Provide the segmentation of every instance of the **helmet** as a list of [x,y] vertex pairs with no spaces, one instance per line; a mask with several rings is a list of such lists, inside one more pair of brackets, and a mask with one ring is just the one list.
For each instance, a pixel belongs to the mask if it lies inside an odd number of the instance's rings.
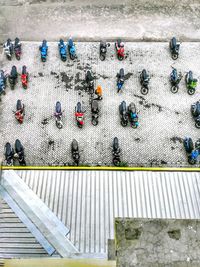
[[124,43],[122,41],[120,44],[120,47],[124,47]]

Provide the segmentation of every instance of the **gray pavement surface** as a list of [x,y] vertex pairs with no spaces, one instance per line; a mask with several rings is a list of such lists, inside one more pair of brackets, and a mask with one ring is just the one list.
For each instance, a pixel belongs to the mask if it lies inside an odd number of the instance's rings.
[[175,34],[181,41],[200,40],[200,4],[199,0],[192,0],[188,1],[184,0],[177,1],[169,0],[165,0],[161,1],[157,0],[127,0],[123,1],[117,0],[112,0],[108,1],[104,0],[31,0],[0,0],[0,42],[4,42],[6,38],[10,37],[13,39],[17,36],[25,41],[39,41],[45,38],[51,41],[56,41],[62,36],[64,37],[72,35],[79,40],[100,40],[101,38],[114,39],[121,37],[127,40],[159,40],[164,41],[168,40]]
[[[4,145],[8,141],[13,144],[16,139],[20,139],[25,148],[27,165],[67,165],[73,163],[70,151],[71,139],[76,138],[79,143],[82,165],[112,165],[112,151],[111,147],[113,138],[117,135],[122,151],[121,161],[127,162],[129,166],[184,166],[188,165],[182,142],[185,136],[190,136],[196,141],[200,133],[195,127],[190,111],[190,105],[200,98],[199,86],[194,96],[188,96],[183,78],[180,84],[180,88],[178,94],[172,94],[170,90],[169,75],[172,70],[171,66],[175,67],[184,74],[191,69],[196,77],[200,76],[199,66],[200,56],[198,52],[200,48],[200,43],[182,43],[180,57],[175,63],[171,58],[168,49],[168,43],[125,43],[125,49],[127,53],[127,58],[121,62],[116,59],[114,44],[109,48],[106,60],[103,62],[99,60],[99,43],[77,43],[77,51],[78,59],[72,61],[68,58],[64,64],[60,59],[58,52],[57,43],[49,43],[49,53],[46,64],[41,62],[38,47],[40,43],[33,43],[25,42],[23,46],[23,53],[20,62],[15,59],[8,61],[3,57],[3,69],[9,72],[12,65],[16,65],[20,73],[23,65],[26,64],[31,77],[27,90],[22,89],[20,79],[14,91],[8,86],[0,104],[1,137],[0,142],[0,154],[3,155]],[[94,86],[101,85],[103,89],[103,99],[100,104],[100,114],[98,126],[92,126],[91,121],[91,114],[88,94],[84,89],[83,81],[87,69],[92,70],[96,78]],[[135,102],[139,115],[139,127],[133,130],[129,125],[125,128],[121,127],[118,109],[119,105],[124,100],[128,103]],[[139,74],[143,67],[147,69],[151,76],[149,95],[144,96],[140,94]],[[76,124],[74,113],[75,106],[78,101],[81,101],[86,110],[85,123],[83,129],[79,129]],[[64,111],[63,121],[65,126],[60,130],[56,127],[53,115],[56,100],[60,100]],[[14,116],[13,112],[15,108],[17,99],[22,99],[25,105],[25,119],[23,124],[19,125]],[[116,82],[116,74],[122,66],[127,76],[122,92],[117,95]]]

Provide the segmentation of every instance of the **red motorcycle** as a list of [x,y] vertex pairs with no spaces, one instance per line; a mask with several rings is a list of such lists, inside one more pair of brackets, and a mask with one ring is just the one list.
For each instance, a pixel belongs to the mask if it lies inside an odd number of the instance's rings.
[[82,111],[81,104],[82,103],[78,102],[76,107],[75,110],[75,115],[77,123],[77,126],[80,128],[82,128],[84,124],[84,112]]
[[28,83],[28,74],[25,64],[22,68],[21,80],[23,88],[26,89],[27,89]]
[[15,117],[20,124],[24,123],[23,122],[24,117],[25,113],[24,109],[24,105],[21,100],[17,100],[16,108]]
[[117,52],[117,56],[120,61],[124,59],[125,56],[124,51],[124,43],[122,42],[121,41],[119,38],[115,44],[116,52]]

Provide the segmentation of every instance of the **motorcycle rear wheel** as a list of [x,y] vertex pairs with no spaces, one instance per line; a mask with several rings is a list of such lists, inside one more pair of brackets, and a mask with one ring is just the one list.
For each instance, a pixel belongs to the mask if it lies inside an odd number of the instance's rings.
[[104,54],[100,54],[100,60],[103,61],[105,60],[106,56]]
[[178,92],[178,87],[176,86],[172,86],[171,88],[171,92],[175,94],[176,93]]
[[119,166],[120,162],[121,162],[120,159],[118,159],[114,157],[113,160],[114,167],[115,166]]
[[149,90],[147,88],[143,87],[141,88],[141,92],[143,95],[147,95]]
[[136,124],[131,124],[131,127],[135,129],[138,127]]
[[98,124],[98,120],[94,119],[92,121],[92,125],[97,126]]
[[175,60],[179,59],[178,58],[178,54],[173,53],[172,55],[172,59]]
[[192,158],[188,157],[188,163],[192,165],[196,164],[198,162],[194,159],[190,159]]
[[128,121],[121,120],[121,124],[124,128],[125,127],[128,125]]
[[196,122],[195,125],[196,128],[200,129],[200,122]]
[[71,55],[70,53],[70,59],[73,60],[74,60],[76,56],[75,55]]
[[125,58],[124,57],[117,55],[119,56],[117,56],[120,61],[121,61]]
[[195,89],[193,89],[189,88],[188,90],[188,94],[191,95],[193,95],[195,93]]
[[58,129],[62,129],[63,125],[62,122],[58,121],[56,121],[56,125]]

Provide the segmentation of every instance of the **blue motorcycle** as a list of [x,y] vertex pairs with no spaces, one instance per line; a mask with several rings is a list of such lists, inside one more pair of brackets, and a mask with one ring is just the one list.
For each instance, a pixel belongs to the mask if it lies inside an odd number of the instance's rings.
[[66,61],[67,57],[67,49],[66,45],[65,45],[63,40],[61,38],[58,44],[60,56],[62,61]]
[[130,122],[131,127],[133,128],[137,128],[139,126],[138,117],[136,110],[136,107],[134,103],[132,101],[128,107],[128,114]]
[[121,90],[125,80],[124,70],[125,69],[121,68],[119,73],[117,75],[118,80],[117,81],[118,92]]
[[189,164],[193,165],[197,163],[198,158],[200,154],[200,140],[197,140],[195,144],[195,148],[193,142],[191,138],[186,137],[184,140],[183,144],[185,149],[188,154],[188,160]]
[[5,96],[6,92],[5,94],[6,82],[7,76],[5,75],[3,70],[1,70],[0,73],[0,102],[1,100],[1,95],[4,94]]
[[39,48],[39,49],[41,53],[41,58],[42,62],[45,62],[47,57],[48,48],[47,41],[45,40],[43,40],[42,44]]
[[68,49],[71,60],[74,60],[76,57],[76,50],[75,45],[72,38],[71,37],[68,41]]

